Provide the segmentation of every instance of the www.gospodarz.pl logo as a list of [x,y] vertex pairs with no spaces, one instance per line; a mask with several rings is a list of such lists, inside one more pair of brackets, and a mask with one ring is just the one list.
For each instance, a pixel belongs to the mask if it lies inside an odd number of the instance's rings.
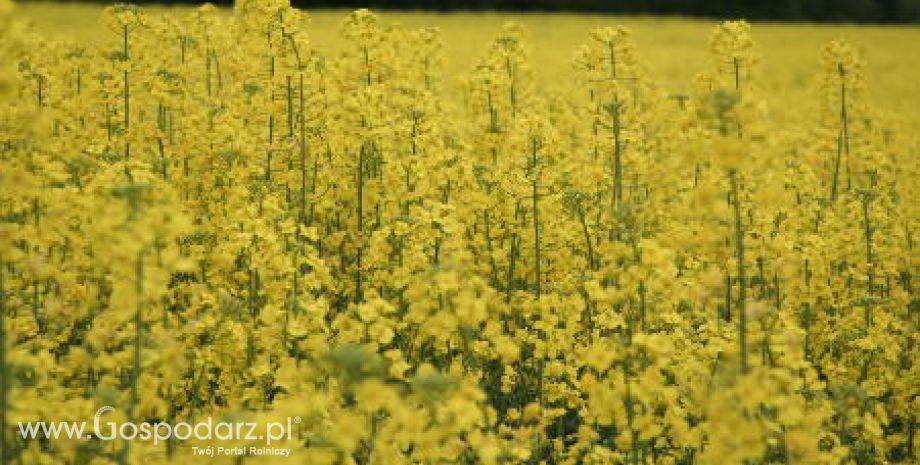
[[173,439],[183,441],[194,439],[200,441],[262,441],[267,445],[292,438],[295,425],[301,423],[301,417],[288,417],[285,422],[268,422],[261,425],[255,422],[216,422],[210,416],[205,420],[194,423],[183,422],[172,424],[165,422],[145,422],[139,423],[127,422],[103,421],[103,415],[116,410],[110,406],[104,406],[96,411],[92,424],[92,432],[87,432],[87,422],[18,422],[19,433],[23,439],[49,438],[90,439],[96,438],[105,441],[121,440],[132,441],[151,441],[155,444]]

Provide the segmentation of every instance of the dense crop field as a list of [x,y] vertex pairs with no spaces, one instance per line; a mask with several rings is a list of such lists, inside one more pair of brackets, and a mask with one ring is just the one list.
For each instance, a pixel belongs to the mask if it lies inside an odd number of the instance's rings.
[[[920,70],[910,44],[920,42],[917,29],[768,24],[566,15],[501,15],[298,11],[281,0],[240,0],[233,10],[18,4],[0,2],[0,464],[627,464],[915,464],[920,454],[920,183]],[[53,422],[86,422],[86,432],[73,437],[44,428]]]

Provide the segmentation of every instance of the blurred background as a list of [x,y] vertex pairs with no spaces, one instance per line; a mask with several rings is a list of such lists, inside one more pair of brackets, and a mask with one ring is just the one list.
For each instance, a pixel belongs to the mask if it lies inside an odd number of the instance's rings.
[[[536,81],[543,89],[552,89],[571,78],[573,52],[590,39],[588,32],[598,27],[623,26],[633,32],[641,59],[647,63],[662,93],[685,94],[692,92],[696,74],[712,66],[709,38],[718,20],[743,18],[753,21],[753,36],[762,59],[756,74],[760,88],[781,101],[816,103],[821,46],[832,40],[843,39],[853,44],[868,64],[865,73],[869,100],[892,116],[905,116],[920,125],[920,66],[916,66],[920,41],[920,0],[460,0],[290,0],[295,6],[306,11],[305,26],[312,47],[326,57],[335,57],[346,50],[350,42],[342,40],[342,22],[354,8],[367,7],[377,11],[386,24],[399,24],[408,28],[437,27],[442,35],[445,59],[443,70],[450,89],[457,90],[460,79],[473,69],[492,39],[509,20],[525,27],[530,67]],[[48,37],[107,47],[121,39],[100,26],[99,19],[104,7],[115,2],[142,3],[148,13],[187,16],[206,0],[70,0],[17,0],[16,14]],[[793,120],[813,114],[797,105],[778,104],[771,106],[771,115],[778,120]],[[209,0],[221,6],[220,13],[230,15],[233,0]]]
[[[496,11],[577,12],[607,13],[611,14],[672,15],[718,18],[744,18],[756,20],[857,22],[884,23],[897,23],[920,22],[920,0],[291,0],[294,5],[303,8],[342,8],[367,7],[376,9],[454,11],[467,11],[490,10]],[[203,3],[197,0],[136,0],[130,3],[151,3],[162,4]],[[216,4],[231,4],[233,0],[211,0]],[[73,3],[89,3],[84,0]]]

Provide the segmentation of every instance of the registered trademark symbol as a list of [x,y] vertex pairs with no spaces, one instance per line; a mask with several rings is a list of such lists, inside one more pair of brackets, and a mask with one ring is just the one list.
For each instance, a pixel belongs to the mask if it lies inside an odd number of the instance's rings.
[[297,416],[295,417],[294,418],[294,423],[296,424],[300,424],[301,422],[301,417]]

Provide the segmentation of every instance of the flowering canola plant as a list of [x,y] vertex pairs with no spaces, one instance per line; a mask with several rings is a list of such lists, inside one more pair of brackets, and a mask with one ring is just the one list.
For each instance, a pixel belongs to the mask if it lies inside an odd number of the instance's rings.
[[[50,41],[18,19],[9,0],[0,3],[0,464],[279,463],[329,464],[848,464],[917,463],[920,458],[920,237],[920,138],[867,99],[864,57],[844,40],[815,51],[815,99],[796,109],[806,122],[792,129],[772,120],[760,77],[770,70],[746,21],[718,24],[710,37],[711,59],[684,95],[670,93],[658,83],[627,28],[585,30],[584,44],[572,53],[571,80],[560,91],[543,88],[533,76],[527,30],[509,23],[484,45],[474,66],[461,76],[447,76],[445,46],[437,28],[408,29],[361,9],[342,22],[343,51],[330,56],[311,44],[305,13],[280,0],[238,0],[231,15],[207,5],[188,13],[153,14],[123,3],[105,9],[99,45]],[[289,451],[284,455],[205,455],[210,446],[238,450],[264,444],[253,438],[140,440],[20,434],[23,422],[86,421],[106,405],[110,421],[151,426],[203,420],[288,423],[291,431],[271,444]]]

